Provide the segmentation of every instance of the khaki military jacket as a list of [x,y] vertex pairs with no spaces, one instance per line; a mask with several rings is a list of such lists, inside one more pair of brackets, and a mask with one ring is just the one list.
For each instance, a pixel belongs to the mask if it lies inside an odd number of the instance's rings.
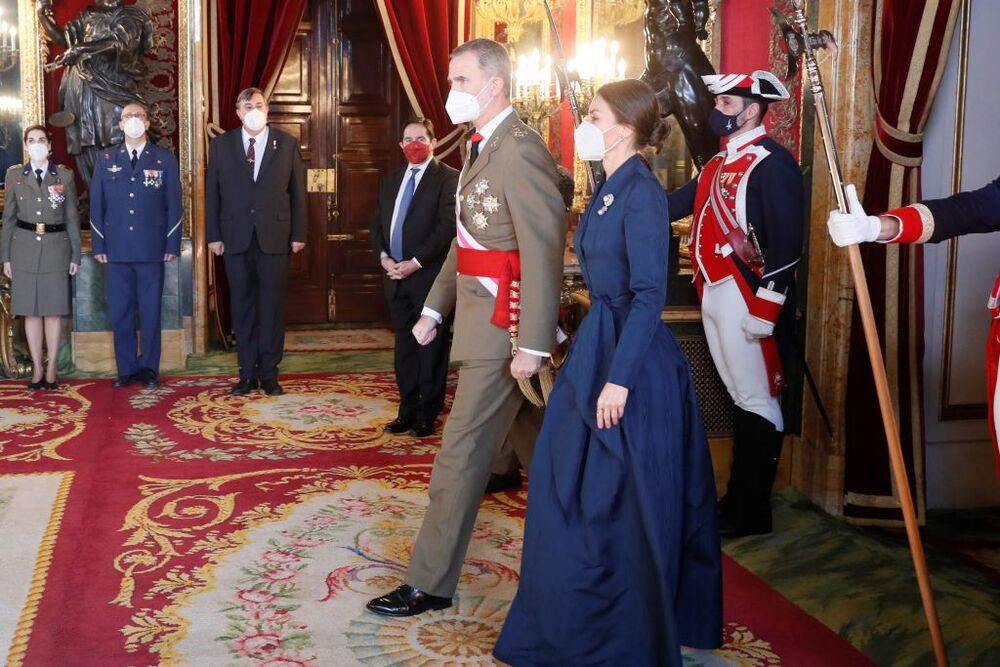
[[[557,186],[557,173],[553,159],[538,134],[526,125],[512,112],[499,125],[482,147],[475,162],[462,171],[458,193],[461,221],[471,236],[489,250],[519,250],[521,267],[521,305],[519,347],[550,353],[554,348],[566,235],[566,220],[564,204]],[[452,361],[502,359],[512,356],[509,332],[490,323],[495,303],[494,296],[473,276],[456,275],[457,259],[456,246],[454,241],[443,266],[425,302],[425,306],[443,315],[455,311],[454,336],[451,353]]]
[[[33,272],[43,273],[67,270],[65,244],[69,243],[69,262],[79,265],[81,260],[81,241],[79,209],[73,172],[67,168],[50,162],[40,187],[29,164],[13,166],[6,172],[2,236],[0,240],[0,262],[8,262]],[[32,224],[67,225],[64,232],[39,234],[16,227],[18,220]]]

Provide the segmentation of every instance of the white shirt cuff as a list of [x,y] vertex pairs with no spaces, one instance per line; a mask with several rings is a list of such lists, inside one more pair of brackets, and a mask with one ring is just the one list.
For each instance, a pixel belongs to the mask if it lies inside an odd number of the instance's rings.
[[421,312],[421,316],[428,316],[434,319],[439,325],[443,323],[443,317],[441,314],[434,310],[425,306]]
[[380,259],[384,259],[389,256],[385,251],[381,251],[380,255]]
[[412,261],[419,267],[417,268],[423,268],[422,265],[416,257],[411,257]]
[[518,347],[518,352],[525,352],[537,356],[545,358],[550,357],[551,353],[533,350],[528,348]]

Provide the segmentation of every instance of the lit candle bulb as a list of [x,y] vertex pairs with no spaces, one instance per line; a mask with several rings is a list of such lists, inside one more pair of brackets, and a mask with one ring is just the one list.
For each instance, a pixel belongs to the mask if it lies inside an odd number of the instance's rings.
[[619,59],[618,66],[618,79],[625,79],[625,63],[624,59]]

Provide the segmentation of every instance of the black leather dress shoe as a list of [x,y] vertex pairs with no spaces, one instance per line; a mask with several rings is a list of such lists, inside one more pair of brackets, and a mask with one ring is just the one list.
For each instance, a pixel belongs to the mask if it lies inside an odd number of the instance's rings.
[[427,611],[445,609],[452,606],[452,599],[430,595],[405,583],[386,595],[373,599],[367,603],[367,609],[377,614],[385,616],[404,617],[417,615]]
[[240,378],[239,382],[230,389],[230,394],[236,396],[244,396],[257,389],[258,388],[258,384],[257,380],[252,380],[244,378]]
[[491,473],[486,488],[485,493],[490,494],[498,493],[521,487],[522,482],[521,477],[519,472],[508,474],[502,474]]
[[412,433],[415,437],[422,438],[428,437],[434,435],[435,431],[435,426],[433,421],[425,421],[419,420],[413,425]]
[[43,388],[47,390],[55,390],[59,388],[59,383],[58,379],[50,382],[46,380],[43,384],[44,384]]
[[384,429],[386,432],[394,434],[402,434],[411,430],[415,422],[415,418],[411,417],[397,417],[396,419],[386,425]]
[[154,388],[159,386],[160,382],[158,378],[158,374],[153,370],[149,368],[141,368],[137,376],[145,388]]
[[137,378],[133,375],[119,375],[112,383],[112,388],[120,388],[125,387],[133,383]]
[[27,389],[32,391],[39,390],[47,388],[47,384],[43,376],[43,378],[36,382],[27,382]]
[[276,379],[269,379],[260,381],[260,387],[265,394],[269,396],[279,396],[284,394],[283,388],[280,385]]

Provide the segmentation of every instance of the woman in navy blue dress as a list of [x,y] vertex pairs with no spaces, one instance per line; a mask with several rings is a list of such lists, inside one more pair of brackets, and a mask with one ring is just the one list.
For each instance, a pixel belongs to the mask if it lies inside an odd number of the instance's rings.
[[649,146],[658,147],[666,133],[652,89],[637,80],[624,80],[600,87],[575,138],[580,159],[602,160],[606,179],[594,195],[575,235],[575,246],[592,301],[549,402],[531,470],[520,585],[493,654],[515,667],[549,665],[681,665],[680,645],[711,649],[721,644],[721,557],[716,525],[714,476],[690,372],[684,355],[660,317],[666,294],[668,237],[667,202],[662,188],[638,151]]

